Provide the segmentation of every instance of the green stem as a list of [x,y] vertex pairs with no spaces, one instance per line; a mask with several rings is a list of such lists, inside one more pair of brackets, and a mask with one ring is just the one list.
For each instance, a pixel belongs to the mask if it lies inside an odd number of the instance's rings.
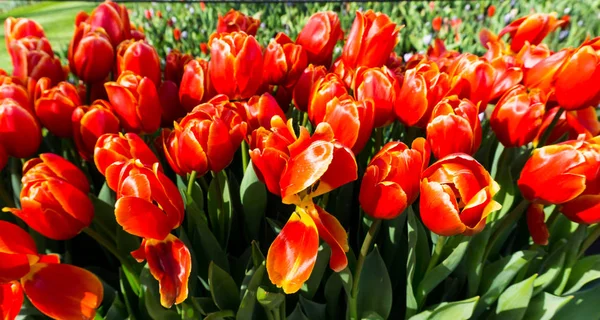
[[437,264],[438,261],[441,256],[444,246],[446,243],[447,237],[443,236],[438,236],[438,237],[434,250],[433,255],[432,255],[427,268],[425,274],[429,273]]
[[498,226],[489,239],[482,261],[483,264],[487,260],[488,256],[496,243],[506,230],[512,226],[519,218],[529,204],[527,200],[523,199],[517,207],[503,217]]
[[192,197],[193,186],[196,179],[197,173],[196,171],[192,171],[189,177],[186,195],[187,193],[188,202],[191,201]]
[[364,240],[360,251],[356,266],[355,272],[353,278],[353,283],[350,300],[350,307],[351,319],[359,319],[358,316],[357,299],[359,290],[359,286],[360,278],[365,259],[367,255],[376,233],[381,223],[381,220],[377,219],[372,222],[372,223]]
[[305,111],[303,115],[302,126],[305,127],[306,127],[306,126],[308,122],[308,113],[306,112]]
[[247,141],[242,141],[241,148],[242,158],[243,172],[244,174],[249,163],[249,158],[248,160],[249,155],[248,144],[245,142]]
[[[134,274],[133,270],[134,270],[133,266],[130,263],[127,258],[122,255],[117,249],[115,245],[99,233],[89,228],[84,228],[83,231],[89,236],[95,240],[118,259],[124,269],[126,269],[129,273]],[[129,280],[134,280],[133,283],[130,281],[130,285],[135,292],[140,292],[140,285],[138,277],[134,277]]]
[[584,241],[580,250],[577,256],[577,260],[582,256],[584,255],[586,251],[600,236],[600,223],[594,226],[591,231],[589,235]]
[[216,192],[218,204],[220,215],[218,213],[217,217],[218,221],[213,222],[217,225],[215,225],[215,230],[218,224],[219,232],[220,230],[219,238],[222,248],[226,248],[227,243],[226,228],[225,214],[224,209],[223,196],[221,192],[221,187],[218,175],[218,173],[213,172],[213,180],[214,180],[217,192]]
[[536,148],[540,148],[544,146],[546,143],[552,131],[558,122],[565,110],[563,108],[559,107],[559,109],[555,115],[549,126],[546,129],[542,135],[542,136],[536,147]]

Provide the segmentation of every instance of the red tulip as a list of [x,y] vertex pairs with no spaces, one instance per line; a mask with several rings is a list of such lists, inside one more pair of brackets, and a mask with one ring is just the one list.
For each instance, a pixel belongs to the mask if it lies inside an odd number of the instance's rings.
[[35,108],[36,114],[42,123],[50,132],[59,137],[65,138],[69,138],[73,136],[72,126],[70,125],[73,112],[77,107],[82,106],[77,89],[71,84],[67,82],[59,82],[56,86],[49,89],[44,89],[45,85],[42,85],[43,81],[39,81],[35,91],[41,92],[35,103]]
[[533,88],[537,88],[548,94],[554,88],[554,84],[557,72],[558,72],[568,59],[570,54],[570,50],[564,49],[551,55],[546,58],[542,59],[536,64],[524,73],[523,83],[526,87]]
[[7,98],[9,98],[13,100],[19,105],[31,112],[34,113],[33,101],[33,97],[30,97],[30,93],[24,83],[17,78],[6,76],[0,76],[0,100]]
[[89,83],[99,82],[106,79],[113,67],[115,52],[109,38],[108,34],[102,29],[93,29],[88,23],[80,23],[76,29],[68,51],[68,58],[71,71],[75,74],[82,80]]
[[271,120],[274,116],[278,116],[283,119],[286,118],[282,110],[275,99],[269,93],[265,93],[260,96],[254,96],[248,100],[248,101],[245,105],[245,110],[248,127],[248,132],[252,132],[260,127],[270,128],[271,124]]
[[499,84],[496,83],[496,71],[490,63],[472,54],[463,54],[460,58],[456,59],[454,63],[449,67],[448,73],[450,78],[451,88],[447,95],[458,95],[459,98],[466,98],[478,105],[479,112],[483,112],[487,107],[489,100],[494,94],[494,88]]
[[230,99],[245,99],[250,97],[255,94],[262,84],[261,80],[262,76],[261,72],[256,72],[263,69],[263,63],[262,48],[253,36],[249,36],[243,32],[234,32],[229,34],[213,35],[210,41],[211,55],[211,59],[209,63],[209,73],[211,82],[217,93],[223,94],[227,95]]
[[24,165],[22,178],[23,188],[20,195],[22,209],[16,209],[4,208],[23,220],[32,228],[48,238],[59,240],[64,240],[72,238],[91,223],[94,213],[93,205],[87,195],[89,191],[89,183],[85,175],[74,165],[58,155],[47,153],[40,155],[40,158],[35,158],[28,161]]
[[393,73],[386,67],[384,66],[380,68],[371,68],[359,67],[356,71],[353,83],[353,88],[354,94],[357,100],[365,100],[372,99],[375,107],[375,114],[374,125],[376,128],[391,124],[394,120],[394,112],[393,108],[400,90],[400,87]]
[[184,69],[187,63],[193,60],[193,57],[189,54],[184,54],[175,49],[173,49],[167,54],[164,72],[164,79],[174,82],[178,86],[180,85],[184,73]]
[[122,126],[126,131],[136,132],[153,133],[159,128],[161,117],[161,106],[156,86],[151,79],[137,75],[130,71],[126,71],[119,76],[116,82],[108,82],[104,84],[110,101],[114,111],[119,118]]
[[435,32],[439,32],[441,30],[442,24],[442,19],[440,16],[436,16],[432,21],[432,27]]
[[553,54],[546,44],[533,45],[526,43],[514,58],[517,64],[525,73],[539,62],[543,60]]
[[490,5],[489,7],[488,5],[487,12],[487,16],[491,18],[492,17],[494,16],[496,9],[495,5]]
[[5,43],[10,55],[10,43],[14,40],[19,40],[23,38],[29,37],[36,38],[46,38],[43,28],[38,22],[27,18],[20,18],[8,17],[4,23],[4,29]]
[[[0,248],[0,255],[2,259],[0,263],[0,283],[10,283],[11,281],[18,280],[30,272],[30,266],[39,261],[36,245],[34,241],[28,233],[16,225],[5,221],[0,221],[0,240],[3,245]],[[1,311],[5,304],[0,303]],[[6,293],[6,286],[1,292]],[[20,309],[20,302],[18,305]],[[3,302],[1,298],[0,302]]]
[[7,320],[15,319],[19,313],[24,299],[22,288],[17,281],[0,284],[0,319]]
[[557,19],[555,14],[534,13],[516,20],[512,22],[501,31],[497,37],[501,37],[505,34],[509,34],[511,39],[510,43],[512,51],[517,52],[521,49],[526,42],[535,45],[539,44],[548,34],[564,23],[563,21]]
[[105,30],[109,37],[112,44],[115,48],[123,41],[131,38],[130,29],[130,23],[127,8],[123,5],[118,5],[117,3],[107,0],[96,7],[85,21],[91,25],[93,30],[101,28]]
[[567,110],[576,110],[592,106],[596,107],[600,102],[600,62],[600,56],[597,55],[596,49],[589,45],[584,45],[573,52],[556,74],[555,76],[556,82],[554,83],[556,99],[559,105]]
[[354,69],[360,66],[371,67],[380,67],[384,65],[390,54],[393,50],[398,40],[397,36],[400,29],[396,24],[392,22],[388,16],[382,13],[376,13],[371,10],[367,10],[364,14],[359,11],[356,12],[356,16],[342,52],[342,58],[346,66]]
[[295,43],[302,46],[307,53],[308,63],[316,65],[322,65],[328,68],[331,64],[334,48],[337,42],[343,38],[343,33],[338,15],[334,12],[329,11],[325,12],[318,12],[312,15],[298,35]]
[[142,40],[141,41],[125,40],[117,48],[116,52],[117,64],[117,74],[120,75],[126,71],[130,71],[139,76],[150,78],[157,88],[160,84],[161,78],[160,59],[154,47]]
[[540,204],[530,204],[527,210],[527,223],[528,229],[530,233],[534,243],[540,245],[548,245],[549,234],[548,229],[544,221],[545,217],[543,209],[544,206]]
[[186,111],[183,107],[180,102],[179,93],[179,89],[174,82],[169,80],[163,81],[158,89],[158,93],[162,109],[161,114],[161,127],[168,127],[172,126],[173,122],[186,115]]
[[310,95],[308,99],[308,116],[312,123],[318,123],[320,119],[323,119],[326,112],[327,103],[335,97],[339,97],[348,94],[347,88],[340,78],[336,74],[330,73],[323,77],[316,79],[310,91]]
[[167,129],[163,130],[163,146],[166,157],[170,165],[177,174],[182,175],[195,171],[202,176],[208,171],[219,172],[228,166],[246,134],[246,124],[237,112],[237,107],[233,106],[224,95],[219,95],[209,101],[196,107],[178,123],[172,131]]
[[359,199],[361,206],[369,216],[378,219],[393,219],[399,215],[416,200],[419,194],[419,187],[421,179],[421,174],[429,164],[430,150],[427,141],[422,138],[416,138],[412,144],[412,149],[400,142],[389,142],[372,158],[365,172],[361,185]]
[[140,248],[131,254],[140,262],[144,260],[148,260],[149,269],[154,278],[159,281],[159,288],[161,299],[161,305],[166,308],[170,308],[174,304],[181,304],[188,296],[188,281],[191,270],[191,255],[189,250],[181,240],[169,233],[164,240],[144,239]]
[[94,163],[102,175],[106,176],[108,167],[114,164],[120,166],[131,159],[135,159],[139,161],[147,167],[152,167],[154,164],[159,162],[156,156],[138,135],[131,133],[121,134],[111,133],[107,133],[100,136],[97,140],[94,152]]
[[8,155],[20,158],[28,158],[37,152],[42,140],[41,129],[36,119],[33,114],[14,100],[9,98],[0,99],[0,143]]
[[145,166],[140,160],[132,159],[120,166],[114,165],[108,167],[106,171],[106,181],[109,187],[116,192],[117,200],[115,204],[115,214],[117,223],[122,226],[125,231],[133,235],[149,239],[162,240],[168,237],[171,230],[178,227],[182,223],[184,212],[184,204],[176,185],[160,170],[158,162],[150,167]]
[[65,73],[60,62],[59,58],[55,56],[47,39],[45,38],[34,38],[29,37],[18,40],[14,40],[10,42],[8,49],[11,55],[14,76],[23,78],[30,77],[37,80],[43,77],[47,77],[51,79],[52,83],[55,84],[65,79]]
[[546,97],[544,93],[537,89],[532,89],[529,93],[523,85],[517,85],[503,95],[495,107],[489,121],[492,129],[502,144],[506,147],[518,147],[523,146],[533,141],[540,131],[545,111]]
[[423,172],[420,190],[420,199],[419,208],[422,221],[427,228],[438,235],[449,236],[460,234],[473,235],[482,231],[485,225],[488,214],[501,208],[500,204],[493,200],[494,195],[498,192],[500,187],[490,176],[483,166],[470,156],[458,153],[449,155],[437,161]]
[[306,112],[308,109],[309,101],[310,101],[309,97],[314,83],[320,78],[325,76],[327,72],[326,68],[322,66],[314,66],[313,64],[309,64],[308,66],[300,76],[294,87],[293,92],[293,100],[295,107],[302,111]]
[[184,68],[183,75],[179,89],[179,97],[182,105],[188,113],[201,103],[208,100],[214,96],[214,90],[210,83],[208,68],[208,62],[202,59],[198,58],[188,62]]
[[79,153],[85,160],[89,161],[93,159],[94,152],[96,143],[99,137],[107,133],[116,133],[120,132],[120,126],[118,118],[114,115],[108,102],[103,100],[96,100],[90,107],[82,106],[75,109],[72,115],[72,124],[73,136]]
[[249,35],[255,36],[260,25],[260,20],[244,14],[242,12],[232,9],[230,9],[224,16],[218,15],[217,33],[221,33],[244,32]]
[[275,85],[282,85],[286,87],[292,87],[304,71],[308,64],[307,55],[305,49],[301,46],[293,43],[288,36],[283,33],[278,33],[274,40],[268,45],[264,54],[263,82],[268,84]]
[[440,159],[453,153],[464,153],[472,155],[478,150],[480,145],[482,136],[481,127],[477,106],[467,99],[460,100],[455,96],[446,97],[436,105],[433,110],[431,119],[427,127],[427,139],[436,158]]

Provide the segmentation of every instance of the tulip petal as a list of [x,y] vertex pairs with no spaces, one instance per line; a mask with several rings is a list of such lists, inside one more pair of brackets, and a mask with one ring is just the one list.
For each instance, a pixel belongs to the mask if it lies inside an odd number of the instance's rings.
[[356,160],[353,153],[349,148],[345,147],[338,143],[335,142],[333,152],[333,159],[327,170],[320,179],[320,182],[316,190],[311,193],[312,197],[315,197],[326,193],[352,181],[356,180],[358,176]]
[[459,218],[458,206],[452,192],[447,186],[434,182],[430,182],[425,179],[421,183],[420,210],[421,219],[426,227],[438,235],[449,236],[461,234],[465,231],[466,227]]
[[359,195],[359,200],[360,204],[367,214],[375,218],[384,219],[388,219],[396,217],[406,209],[407,205],[407,195],[398,184],[390,181],[386,181],[382,183],[377,180],[379,169],[377,166],[369,166],[366,171],[361,184],[361,191]]
[[37,250],[36,245],[32,237],[23,229],[12,223],[0,220],[0,252],[5,253],[32,254],[37,254]]
[[534,243],[540,245],[548,245],[549,234],[548,229],[544,221],[545,217],[543,209],[543,205],[537,204],[530,204],[527,210],[527,224],[529,231]]
[[339,272],[346,268],[348,261],[345,252],[349,251],[348,238],[346,231],[337,219],[332,215],[328,213],[323,209],[318,206],[315,206],[316,212],[309,211],[316,225],[319,235],[330,247],[332,251],[329,265],[332,270]]
[[24,298],[21,286],[17,281],[0,284],[0,319],[5,320],[11,320],[16,318],[20,311]]
[[73,238],[76,235],[86,226],[80,221],[63,211],[59,212],[51,208],[43,208],[39,202],[28,198],[22,198],[21,203],[22,209],[20,210],[15,209],[11,210],[12,213],[27,223],[27,225],[43,235],[54,240],[65,240]]
[[588,224],[592,224],[600,222],[600,195],[582,195],[574,199],[561,205],[561,211],[566,217],[575,222],[580,223]]
[[123,227],[126,232],[141,237],[161,240],[166,238],[173,227],[170,219],[164,212],[152,203],[140,198],[132,197],[124,197],[119,199],[115,205],[115,213],[117,222]]

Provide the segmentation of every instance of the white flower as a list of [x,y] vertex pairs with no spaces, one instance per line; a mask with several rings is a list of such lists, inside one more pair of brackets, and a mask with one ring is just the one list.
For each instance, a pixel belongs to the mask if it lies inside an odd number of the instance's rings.
[[428,34],[423,37],[423,42],[425,45],[429,45],[432,39],[432,35],[430,34]]
[[169,12],[172,10],[172,7],[169,5],[166,6],[166,11]]
[[189,10],[190,14],[194,14],[195,11],[193,7],[190,7]]
[[569,7],[568,7],[564,9],[564,14],[569,14],[571,12],[571,8]]
[[187,31],[182,31],[181,36],[183,39],[186,39],[188,35]]

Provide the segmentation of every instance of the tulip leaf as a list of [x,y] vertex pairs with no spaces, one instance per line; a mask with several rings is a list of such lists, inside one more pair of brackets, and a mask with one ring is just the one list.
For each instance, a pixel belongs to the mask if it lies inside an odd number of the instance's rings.
[[265,258],[261,250],[257,241],[252,241],[251,248],[251,255],[253,264],[255,268],[257,268],[261,265],[262,265],[265,260]]
[[562,295],[570,277],[571,272],[574,265],[577,261],[580,247],[585,238],[586,230],[586,225],[580,224],[575,231],[568,240],[567,247],[570,249],[566,252],[565,261],[565,265],[561,273],[558,277],[556,281],[553,282],[547,291],[552,292],[556,295]]
[[380,315],[384,318],[388,318],[391,310],[393,294],[388,272],[384,262],[380,255],[376,246],[367,256],[364,262],[363,269],[360,275],[360,283],[357,297],[358,311],[358,315],[363,315],[368,312],[373,311]]
[[128,314],[126,307],[122,301],[120,299],[118,295],[116,295],[112,303],[108,309],[105,316],[104,317],[105,320],[119,320],[127,318]]
[[215,174],[209,186],[207,199],[208,203],[208,212],[210,220],[211,229],[219,241],[221,247],[226,249],[232,220],[232,203],[229,190],[229,184],[226,173],[223,170]]
[[259,286],[262,282],[265,274],[266,269],[264,263],[257,268],[253,269],[253,271],[250,275],[250,279],[247,285],[247,288],[241,301],[238,311],[236,315],[236,320],[251,320],[253,316],[255,307],[257,300],[257,290]]
[[507,288],[499,297],[494,319],[519,320],[523,318],[532,296],[533,292],[535,279],[537,278],[537,273],[528,278]]
[[289,315],[287,317],[288,320],[311,320],[313,319],[308,318],[302,311],[300,303],[297,303],[296,307],[293,312]]
[[315,294],[320,286],[322,278],[328,266],[329,260],[331,254],[331,250],[329,246],[324,242],[318,247],[317,259],[312,272],[309,278],[302,286],[300,290],[301,295],[310,300]]
[[164,319],[169,320],[182,319],[175,310],[165,309],[160,302],[160,295],[158,282],[151,274],[147,263],[140,275],[140,279],[142,290],[142,295],[140,301],[140,310],[147,312],[150,318],[157,320]]
[[102,185],[102,186],[99,193],[97,198],[111,206],[115,206],[114,205],[116,201],[116,197],[115,192],[110,189],[106,182]]
[[528,306],[525,314],[523,318],[529,320],[550,320],[554,319],[556,313],[563,307],[573,299],[573,296],[563,296],[565,297],[556,296],[546,292],[544,292],[535,296],[530,302]]
[[566,288],[566,294],[570,294],[575,292],[581,289],[585,285],[595,280],[600,279],[600,255],[593,255],[584,257],[580,260],[576,262],[572,269]]
[[483,231],[475,235],[470,243],[466,258],[467,271],[468,291],[467,296],[473,296],[477,293],[480,283],[484,265],[482,261],[492,229],[486,227]]
[[545,258],[539,272],[540,276],[535,279],[534,286],[534,296],[541,292],[551,284],[557,277],[561,272],[564,265],[566,255],[566,251],[568,247],[566,239],[561,239],[555,246],[556,249]]
[[301,307],[304,314],[311,320],[327,320],[326,304],[317,303],[313,301],[307,299],[300,295],[299,299],[299,303]]
[[237,310],[240,303],[240,295],[239,290],[235,282],[231,276],[212,261],[209,266],[208,275],[209,284],[211,295],[216,305],[222,310]]
[[443,320],[447,319],[458,320],[466,320],[471,318],[476,305],[479,300],[478,296],[461,301],[447,302],[441,303],[410,318],[409,320]]
[[12,196],[14,204],[15,204],[16,208],[21,209],[20,200],[20,193],[22,189],[22,165],[20,160],[16,158],[11,157],[9,160],[10,178],[10,182],[13,192]]
[[195,301],[193,303],[199,310],[203,315],[207,315],[211,313],[217,312],[219,309],[215,304],[212,298],[210,297],[193,297],[191,298]]
[[413,211],[410,205],[406,213],[408,221],[407,227],[408,239],[408,253],[406,271],[406,282],[407,286],[406,291],[406,316],[407,318],[415,314],[418,310],[418,306],[413,287],[414,276],[416,267],[417,244],[419,228],[417,227],[418,221],[414,212]]
[[135,292],[131,286],[129,281],[126,279],[128,278],[123,268],[119,269],[119,278],[120,290],[123,295],[125,304],[128,314],[136,318],[140,318],[139,311],[137,307],[139,300],[139,296],[142,293]]
[[244,216],[244,224],[252,240],[258,240],[259,238],[260,227],[264,217],[267,201],[267,192],[265,186],[258,178],[256,174],[251,161],[250,161],[243,178],[240,187],[240,197],[243,208]]
[[406,225],[407,216],[408,216],[407,212],[405,211],[397,217],[393,219],[383,221],[382,230],[386,230],[383,232],[384,242],[382,248],[382,256],[388,268],[391,268],[394,261],[395,261],[397,254],[401,251],[400,244],[402,240],[403,232]]
[[219,311],[208,314],[204,319],[205,320],[221,320],[235,316],[235,313],[231,310],[221,310],[223,311]]
[[285,301],[285,295],[280,293],[273,293],[267,291],[260,286],[257,290],[257,301],[262,305],[266,312],[279,312],[280,308]]
[[94,209],[94,217],[93,224],[95,228],[94,229],[101,233],[113,241],[115,240],[117,230],[122,228],[117,224],[116,219],[114,212],[115,209],[114,206],[99,198],[94,196],[95,195],[90,195],[90,199],[93,205]]
[[340,276],[336,273],[332,273],[327,280],[325,284],[324,290],[324,294],[326,303],[327,314],[330,319],[337,319],[340,312],[340,298],[343,298],[342,293],[342,282]]

